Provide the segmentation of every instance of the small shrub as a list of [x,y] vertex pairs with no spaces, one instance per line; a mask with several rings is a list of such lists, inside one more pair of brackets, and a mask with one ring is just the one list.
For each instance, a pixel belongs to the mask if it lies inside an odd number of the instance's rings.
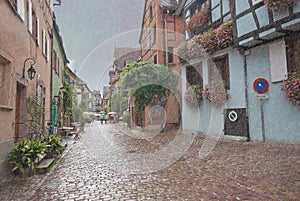
[[35,172],[36,162],[35,162],[37,157],[41,157],[47,152],[46,145],[45,143],[40,140],[29,140],[25,139],[21,141],[14,147],[13,148],[9,154],[8,159],[9,162],[12,166],[12,171],[14,172],[18,172],[24,174],[28,172],[30,174],[34,172]]
[[62,143],[61,136],[60,134],[48,135],[47,133],[46,136],[43,141],[46,145],[47,149],[47,157],[49,158],[53,157],[57,155],[59,155],[63,152],[65,148]]

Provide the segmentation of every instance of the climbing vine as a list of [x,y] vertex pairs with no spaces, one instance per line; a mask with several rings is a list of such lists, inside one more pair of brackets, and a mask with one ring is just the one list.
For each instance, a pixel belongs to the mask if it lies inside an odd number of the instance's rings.
[[176,87],[177,87],[178,76],[174,74],[174,73],[171,69],[166,67],[167,66],[153,64],[145,62],[137,63],[130,65],[124,69],[121,75],[121,80],[122,90],[129,92],[129,95],[136,97],[135,108],[138,113],[140,113],[144,110],[145,106],[151,102],[153,96],[156,95],[160,98],[165,96],[166,92],[170,91],[176,95],[179,95],[179,92]]

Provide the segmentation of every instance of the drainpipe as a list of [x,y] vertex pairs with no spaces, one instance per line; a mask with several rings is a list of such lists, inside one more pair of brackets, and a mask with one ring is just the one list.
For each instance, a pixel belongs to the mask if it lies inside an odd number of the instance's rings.
[[248,87],[248,81],[247,74],[248,76],[247,69],[247,57],[250,53],[250,50],[240,50],[240,54],[244,55],[243,56],[243,68],[244,82],[245,98],[246,113],[247,123],[248,123],[247,128],[247,140],[250,141],[249,124],[249,110],[248,112],[249,104]]
[[165,32],[166,24],[165,26],[166,22],[166,19],[165,19],[167,15],[165,13],[165,9],[162,9],[163,15],[163,56],[164,54],[163,60],[165,66],[166,64],[166,30]]

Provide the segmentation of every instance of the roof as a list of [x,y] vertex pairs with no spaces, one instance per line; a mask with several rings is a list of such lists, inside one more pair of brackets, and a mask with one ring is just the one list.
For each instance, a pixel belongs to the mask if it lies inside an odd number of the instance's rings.
[[120,70],[125,66],[130,63],[136,62],[140,59],[141,55],[141,49],[139,48],[121,47],[117,48],[115,48],[114,55],[114,66],[118,69]]
[[57,36],[59,45],[61,49],[63,55],[63,59],[67,62],[65,63],[69,63],[69,59],[68,61],[67,56],[64,48],[62,36],[61,37],[60,32],[58,24],[57,25],[55,14],[54,15],[53,19],[54,17],[53,24],[54,32]]
[[175,0],[162,0],[160,1],[160,5],[163,9],[172,10],[176,10],[178,7],[178,2]]

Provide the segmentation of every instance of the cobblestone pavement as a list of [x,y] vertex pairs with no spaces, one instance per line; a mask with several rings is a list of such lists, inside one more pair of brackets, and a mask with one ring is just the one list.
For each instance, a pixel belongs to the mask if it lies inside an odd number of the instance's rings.
[[[150,139],[133,137],[125,133],[129,131],[120,124],[113,124],[99,125],[95,122],[86,127],[81,139],[71,142],[63,156],[51,172],[44,175],[37,175],[27,178],[12,177],[9,181],[0,185],[0,200],[28,200],[32,201],[47,200],[300,200],[300,144],[272,143],[244,142],[219,140],[211,153],[203,159],[199,159],[199,151],[205,140],[199,136],[194,136],[193,142],[187,151],[180,156],[175,163],[153,172],[128,174],[128,169],[138,167],[133,165],[127,165],[121,160],[131,155],[144,155],[162,150],[172,143],[179,134],[175,131],[158,134]],[[149,166],[146,162],[143,166]]]

